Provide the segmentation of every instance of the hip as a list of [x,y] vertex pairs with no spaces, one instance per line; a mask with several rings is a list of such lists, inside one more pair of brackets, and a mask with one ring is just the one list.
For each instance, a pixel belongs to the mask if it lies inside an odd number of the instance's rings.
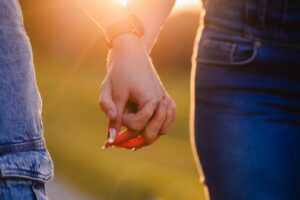
[[205,28],[199,41],[195,59],[195,96],[196,104],[202,105],[206,109],[212,109],[210,112],[245,115],[254,115],[272,120],[296,124],[300,125],[300,81],[299,77],[300,69],[300,49],[296,47],[286,46],[281,46],[276,43],[254,40],[240,35],[222,32],[211,29]]

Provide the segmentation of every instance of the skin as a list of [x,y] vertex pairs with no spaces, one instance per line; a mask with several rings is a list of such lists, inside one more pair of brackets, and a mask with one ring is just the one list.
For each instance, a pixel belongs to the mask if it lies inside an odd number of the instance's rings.
[[[109,53],[108,60],[107,73],[102,83],[99,98],[99,104],[101,108],[106,114],[109,120],[108,129],[114,128],[118,134],[112,143],[105,141],[105,147],[113,146],[130,149],[138,149],[151,144],[157,140],[161,135],[165,134],[169,131],[171,124],[175,118],[176,106],[175,102],[166,91],[156,72],[149,56],[149,53],[166,18],[169,14],[174,4],[174,0],[129,0],[127,8],[123,8],[113,0],[78,0],[78,2],[100,28],[105,29],[116,22],[126,18],[128,11],[132,14],[136,15],[140,18],[146,29],[146,35],[140,38],[130,32],[117,37],[113,42],[113,47]],[[126,131],[120,133],[121,126],[127,127]],[[155,15],[152,14],[155,9]]]

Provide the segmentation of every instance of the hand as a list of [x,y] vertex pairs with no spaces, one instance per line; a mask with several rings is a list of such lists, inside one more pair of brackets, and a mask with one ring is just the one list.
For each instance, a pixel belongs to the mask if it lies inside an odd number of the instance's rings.
[[[119,41],[114,43],[114,48],[111,52],[108,63],[108,71],[101,88],[99,102],[102,109],[107,115],[109,119],[108,132],[109,137],[106,146],[119,144],[120,145],[133,138],[137,138],[143,129],[143,136],[144,144],[152,143],[158,136],[158,131],[167,131],[171,122],[174,118],[175,112],[175,104],[166,93],[153,67],[146,51],[143,45],[139,39],[129,34],[118,38]],[[128,128],[128,131],[117,136],[122,124]],[[158,119],[161,126],[159,130],[153,131],[154,123],[157,130],[157,124]],[[161,103],[157,109],[158,103],[162,101],[165,96],[169,103]],[[135,105],[135,111],[130,110],[130,103]],[[154,113],[159,117],[152,117]],[[148,128],[144,130],[147,124],[149,124]],[[166,122],[161,124],[161,121]]]
[[[175,118],[175,104],[173,100],[169,97],[165,97],[159,104],[154,113],[152,117],[148,122],[146,126],[143,130],[139,131],[135,130],[132,128],[123,132],[117,136],[113,144],[119,147],[136,150],[149,145],[155,141],[162,135],[168,133],[170,128],[171,124]],[[138,119],[137,115],[133,113],[126,113],[125,111],[124,118],[124,122],[125,126],[130,127],[136,124],[136,119]]]

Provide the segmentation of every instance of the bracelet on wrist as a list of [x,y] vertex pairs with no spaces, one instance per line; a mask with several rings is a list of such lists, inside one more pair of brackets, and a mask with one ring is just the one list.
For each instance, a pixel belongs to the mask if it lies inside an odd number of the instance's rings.
[[110,26],[106,29],[104,34],[106,43],[106,46],[109,48],[113,48],[113,41],[118,37],[124,34],[128,33],[132,33],[138,37],[141,38],[145,33],[145,29],[142,23],[139,18],[135,15],[129,15],[126,19],[119,21],[114,24]]

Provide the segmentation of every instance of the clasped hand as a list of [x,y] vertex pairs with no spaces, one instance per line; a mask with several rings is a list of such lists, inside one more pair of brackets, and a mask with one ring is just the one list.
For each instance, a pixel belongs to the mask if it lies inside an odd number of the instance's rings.
[[[151,144],[158,139],[161,135],[165,134],[169,131],[171,124],[175,118],[176,104],[166,91],[161,82],[152,64],[147,51],[141,41],[134,36],[125,36],[115,42],[115,45],[108,58],[108,62],[107,73],[102,83],[99,98],[99,104],[101,108],[106,114],[109,120],[108,127],[108,135],[107,140],[104,145],[105,148],[112,146],[136,150]],[[122,126],[127,129],[124,131],[120,132]]]

